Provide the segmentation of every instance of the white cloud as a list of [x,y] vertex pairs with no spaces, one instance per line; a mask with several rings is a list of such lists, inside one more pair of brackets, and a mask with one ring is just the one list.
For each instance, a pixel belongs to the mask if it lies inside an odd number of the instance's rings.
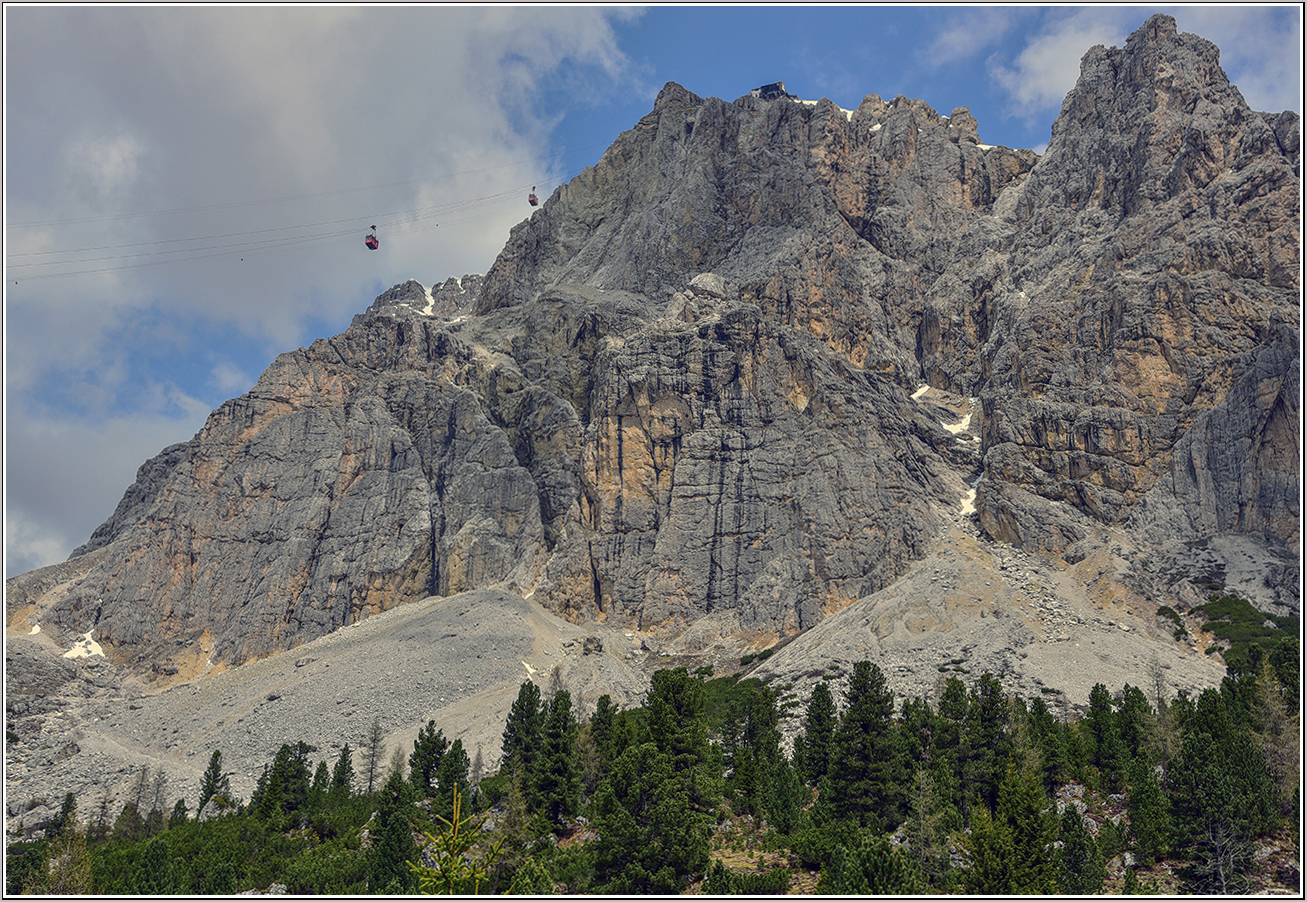
[[1012,97],[1011,114],[1027,118],[1041,116],[1058,110],[1065,96],[1075,85],[1083,55],[1092,47],[1099,44],[1120,46],[1133,28],[1143,23],[1134,11],[1108,7],[1097,7],[1069,13],[1052,13],[1043,28],[1027,40],[1023,48],[1008,63],[1002,54],[993,54],[988,61],[990,74]]
[[189,439],[201,427],[209,409],[175,391],[154,391],[157,408],[99,420],[80,418],[11,404],[7,406],[5,531],[6,577],[62,560],[111,514],[141,465],[168,445]]
[[1221,65],[1253,110],[1275,112],[1289,109],[1302,112],[1303,71],[1302,66],[1303,42],[1301,8],[1272,8],[1243,4],[1230,6],[1205,6],[1178,8],[1173,11],[1179,31],[1197,34],[1217,44],[1221,52]]
[[[1176,18],[1178,29],[1210,40],[1220,48],[1222,66],[1253,109],[1273,111],[1302,108],[1302,38],[1300,10],[1239,4],[1230,6],[1204,6],[1163,8]],[[1019,51],[998,51],[986,60],[989,73],[1011,96],[1010,114],[1028,119],[1056,113],[1067,93],[1074,87],[1083,54],[1096,44],[1122,47],[1131,33],[1142,25],[1156,10],[1145,7],[1098,7],[1053,10],[1046,13],[1041,28],[1025,40]],[[961,28],[954,39],[965,46],[966,32]]]
[[[569,104],[588,102],[629,77],[611,23],[639,12],[588,7],[183,7],[34,6],[6,11],[7,219],[6,268],[7,368],[11,541],[16,560],[50,563],[50,542],[79,545],[111,511],[139,465],[165,445],[189,437],[208,411],[208,392],[238,393],[252,386],[251,363],[340,330],[381,291],[413,273],[426,284],[490,267],[513,225],[529,215],[524,193],[535,183],[546,196],[564,170],[551,158],[550,133]],[[382,251],[365,251],[362,234],[373,221],[381,227]],[[553,79],[588,99],[540,92]],[[55,259],[83,275],[53,277]],[[217,342],[242,340],[241,353],[226,352]],[[211,359],[193,366],[198,347]]]
[[988,48],[1005,37],[1027,13],[1017,8],[992,6],[984,8],[949,10],[950,26],[937,34],[934,41],[920,55],[922,62],[932,68],[939,68],[959,63],[986,54]]
[[212,367],[210,381],[220,392],[236,395],[246,392],[254,385],[256,379],[250,376],[234,364],[225,360],[219,362]]
[[129,198],[132,189],[139,176],[144,147],[137,138],[124,131],[114,135],[84,136],[73,139],[64,149],[65,164],[71,190],[89,207],[103,209],[108,205]]

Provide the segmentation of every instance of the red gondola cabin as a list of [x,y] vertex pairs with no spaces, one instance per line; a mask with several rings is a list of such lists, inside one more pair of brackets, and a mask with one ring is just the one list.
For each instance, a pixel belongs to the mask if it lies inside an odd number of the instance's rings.
[[538,199],[535,193],[535,186],[533,186],[532,192],[529,194],[528,199],[529,204],[534,207],[538,205]]
[[379,247],[379,241],[375,233],[376,226],[375,225],[371,227],[373,232],[366,236],[365,243],[369,250],[377,250]]

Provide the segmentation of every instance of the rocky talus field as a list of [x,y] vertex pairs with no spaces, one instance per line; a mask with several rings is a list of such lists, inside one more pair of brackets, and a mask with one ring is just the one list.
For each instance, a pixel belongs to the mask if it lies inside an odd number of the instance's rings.
[[1217,46],[1154,15],[1120,47],[1092,47],[1040,153],[986,144],[971,112],[869,93],[853,111],[823,99],[704,98],[669,82],[648,113],[516,227],[488,273],[401,282],[368,304],[344,332],[278,356],[249,392],[222,404],[194,437],[145,462],[115,511],[65,563],[6,578],[6,792],[9,826],[43,824],[67,792],[118,801],[142,765],[165,772],[177,795],[191,796],[213,749],[221,749],[242,795],[282,743],[305,739],[326,759],[381,718],[389,748],[408,744],[429,718],[494,767],[504,718],[522,679],[569,688],[585,713],[601,694],[638,704],[654,668],[682,665],[761,676],[800,700],[825,676],[838,691],[855,661],[875,660],[900,696],[930,695],[943,677],[996,673],[1006,688],[1078,707],[1095,683],[1196,689],[1219,684],[1225,665],[1194,610],[1216,585],[1275,615],[1301,611],[1301,136],[1296,112],[1253,112],[1220,67]]

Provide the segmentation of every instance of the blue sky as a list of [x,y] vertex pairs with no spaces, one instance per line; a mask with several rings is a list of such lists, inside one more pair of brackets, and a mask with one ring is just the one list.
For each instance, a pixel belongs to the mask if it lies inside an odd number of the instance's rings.
[[[1255,110],[1301,109],[1301,15],[1300,6],[1065,6],[287,7],[5,6],[5,575],[64,560],[109,515],[141,464],[168,444],[192,437],[213,407],[248,390],[276,354],[339,332],[385,288],[411,277],[426,285],[489,268],[513,225],[531,214],[524,195],[535,184],[543,195],[598,159],[614,138],[648,112],[661,85],[673,80],[699,95],[735,99],[761,84],[783,80],[791,93],[854,109],[865,94],[921,98],[945,115],[958,105],[970,108],[985,143],[1042,149],[1084,52],[1095,44],[1119,45],[1155,11],[1175,15],[1180,29],[1216,42],[1226,72]],[[361,238],[371,223],[379,224],[383,249],[368,253]]]

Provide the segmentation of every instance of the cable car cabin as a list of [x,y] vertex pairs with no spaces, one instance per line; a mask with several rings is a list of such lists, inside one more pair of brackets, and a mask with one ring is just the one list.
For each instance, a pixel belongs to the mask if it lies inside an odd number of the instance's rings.
[[530,205],[534,207],[538,205],[538,199],[535,193],[531,193],[528,197],[528,201]]
[[377,236],[374,234],[368,234],[365,239],[365,244],[369,250],[377,250],[379,247],[379,242]]

